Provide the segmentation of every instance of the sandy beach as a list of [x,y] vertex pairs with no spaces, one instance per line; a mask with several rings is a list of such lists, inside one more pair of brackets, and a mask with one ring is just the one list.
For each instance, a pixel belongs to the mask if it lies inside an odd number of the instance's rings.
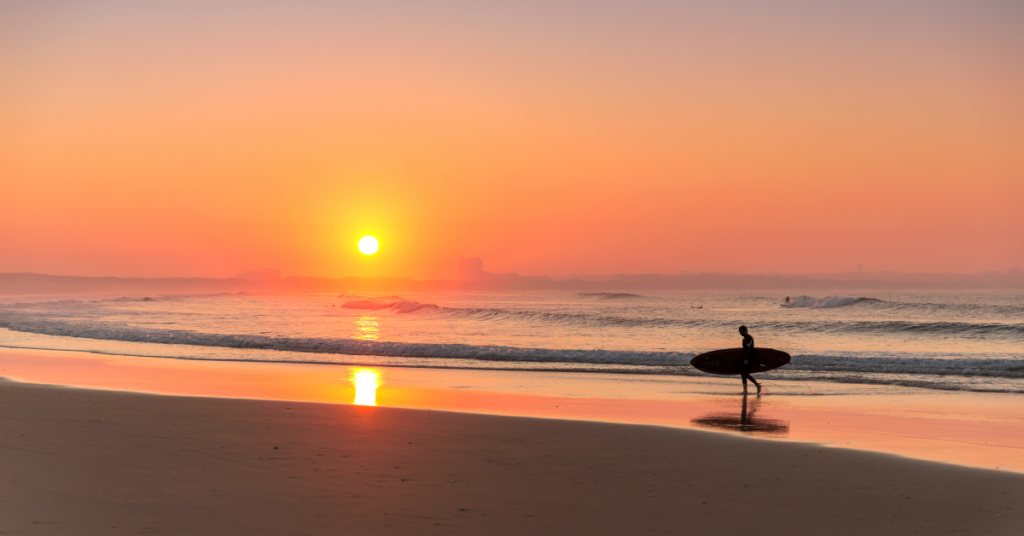
[[1017,535],[1024,524],[1024,475],[912,460],[888,455],[669,428],[344,405],[166,396],[33,385],[0,381],[0,490],[0,530],[7,534],[130,533],[277,534],[365,533],[370,534],[733,534],[750,531],[762,534],[922,534],[956,532]]

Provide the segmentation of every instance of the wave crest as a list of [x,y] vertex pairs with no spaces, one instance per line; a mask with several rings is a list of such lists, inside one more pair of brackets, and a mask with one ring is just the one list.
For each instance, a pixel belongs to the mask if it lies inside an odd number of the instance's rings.
[[424,308],[438,308],[433,304],[424,304],[410,300],[399,299],[395,301],[387,301],[383,302],[368,300],[360,300],[348,301],[342,305],[343,308],[369,310],[390,310],[398,314],[405,314],[414,312]]
[[[368,341],[353,339],[276,337],[257,335],[214,334],[185,330],[162,330],[78,324],[55,321],[6,322],[0,317],[0,326],[13,331],[59,336],[105,340],[247,349],[256,349],[325,354],[367,356],[466,359],[517,362],[539,362],[656,367],[668,367],[673,370],[660,373],[692,375],[701,374],[689,366],[689,360],[697,354],[692,351],[640,351],[584,349],[535,348],[492,345],[447,344]],[[1013,356],[1007,359],[917,357],[830,356],[807,354],[794,354],[791,363],[785,370],[828,373],[897,374],[972,377],[1024,378],[1024,359]]]
[[818,298],[810,296],[799,296],[792,299],[789,304],[783,306],[787,308],[833,308],[846,306],[865,301],[880,301],[872,298],[856,297],[843,297],[837,296]]

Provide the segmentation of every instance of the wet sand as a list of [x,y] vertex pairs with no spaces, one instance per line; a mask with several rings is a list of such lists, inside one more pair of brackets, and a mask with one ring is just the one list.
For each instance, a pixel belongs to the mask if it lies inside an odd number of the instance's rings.
[[440,410],[484,414],[656,425],[697,429],[902,455],[913,458],[1024,473],[1024,398],[1017,394],[951,392],[887,386],[861,386],[848,384],[765,381],[769,395],[745,399],[737,394],[738,382],[731,378],[531,372],[408,368],[165,359],[46,350],[0,349],[0,375],[22,382],[173,395],[375,405],[397,408]]
[[1024,475],[912,460],[889,455],[672,428],[329,404],[166,396],[0,382],[0,532],[12,534],[127,533],[256,534],[733,534],[909,534],[944,533],[1019,534],[1024,524]]

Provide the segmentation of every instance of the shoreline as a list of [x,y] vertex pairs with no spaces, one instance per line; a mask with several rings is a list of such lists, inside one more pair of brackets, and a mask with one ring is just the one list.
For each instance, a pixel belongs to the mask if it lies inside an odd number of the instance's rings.
[[[276,361],[222,357],[189,357],[185,355],[154,355],[139,353],[102,351],[97,349],[51,348],[40,346],[14,346],[0,343],[0,352],[9,350],[18,351],[68,352],[104,356],[228,363],[248,363],[375,368],[390,368],[467,371],[508,372],[514,373],[521,372],[639,376],[699,379],[708,377],[706,373],[694,374],[680,374],[676,372],[680,366],[608,364],[591,364],[535,361],[516,362],[521,365],[510,369],[505,361],[485,361],[469,365],[473,358],[417,358],[374,355],[334,354],[358,359],[351,361],[282,360]],[[826,382],[840,385],[863,386],[887,386],[910,387],[938,391],[1024,395],[1024,390],[1014,390],[995,388],[949,388],[936,386],[920,379],[909,379],[898,381],[856,380],[830,378],[824,379],[822,371],[778,368],[760,374],[776,373],[768,379],[789,384],[804,384],[812,382]],[[211,347],[175,343],[187,349],[207,349]],[[435,364],[438,360],[459,362],[456,364]],[[964,376],[973,379],[981,378],[988,380],[990,376]],[[258,349],[262,351],[288,353],[282,350]],[[806,378],[792,376],[793,372],[810,376]],[[400,359],[404,362],[389,362],[388,359]],[[361,361],[357,358],[371,358],[373,361]],[[840,375],[849,371],[840,371],[832,374]],[[898,376],[904,373],[884,373]],[[311,355],[319,355],[314,352],[307,352]]]
[[769,382],[766,397],[738,397],[736,381],[716,378],[671,378],[646,376],[431,369],[373,368],[330,365],[270,364],[145,358],[65,351],[0,349],[0,374],[21,382],[170,395],[371,405],[482,414],[652,425],[694,429],[900,455],[910,458],[1024,473],[1024,416],[1015,395],[931,392],[911,388],[811,385],[807,388],[821,393],[788,393]]
[[[389,345],[418,345],[404,342],[386,343],[382,351],[365,353],[361,348],[338,346],[292,346],[297,341],[285,338],[252,341],[242,336],[232,342],[242,345],[224,344],[219,335],[203,341],[188,340],[171,334],[161,339],[112,338],[55,334],[43,331],[20,331],[0,326],[0,348],[81,352],[105,355],[187,360],[376,367],[587,374],[613,374],[701,378],[707,376],[689,367],[689,360],[703,350],[699,348],[680,352],[639,350],[626,361],[618,359],[592,361],[575,357],[549,360],[529,358],[530,352],[545,351],[619,354],[623,350],[557,350],[531,347],[493,346],[497,349],[526,353],[502,360],[493,356],[478,358],[458,353],[442,355],[452,349],[442,344],[440,354],[429,357],[411,357]],[[865,386],[875,385],[913,387],[941,391],[958,391],[980,393],[1002,393],[1024,395],[1024,378],[1020,378],[1019,365],[1024,365],[1017,355],[991,354],[941,358],[942,352],[924,353],[910,359],[897,355],[862,355],[856,356],[818,355],[813,353],[809,355],[796,355],[790,365],[761,374],[788,384],[819,382]],[[642,354],[660,355],[655,361],[638,364],[634,359]],[[963,373],[950,375],[949,366],[959,367]],[[670,364],[663,361],[666,356],[680,359]],[[798,363],[809,356],[814,363]],[[490,347],[464,345],[468,348],[486,349]],[[437,343],[425,343],[438,352]]]
[[81,533],[303,534],[358,532],[374,534],[581,534],[732,534],[746,529],[768,534],[906,534],[965,531],[1014,535],[1024,523],[1024,475],[940,464],[875,453],[661,427],[333,404],[155,395],[0,382],[0,450],[0,478],[6,484],[0,504],[0,530],[29,534]]

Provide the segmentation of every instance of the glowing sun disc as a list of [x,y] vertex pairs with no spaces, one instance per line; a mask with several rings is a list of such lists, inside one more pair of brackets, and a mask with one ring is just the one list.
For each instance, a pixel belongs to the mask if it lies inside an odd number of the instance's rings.
[[362,253],[367,255],[371,255],[377,252],[379,248],[379,243],[377,239],[372,236],[368,235],[361,238],[358,244],[358,248]]

